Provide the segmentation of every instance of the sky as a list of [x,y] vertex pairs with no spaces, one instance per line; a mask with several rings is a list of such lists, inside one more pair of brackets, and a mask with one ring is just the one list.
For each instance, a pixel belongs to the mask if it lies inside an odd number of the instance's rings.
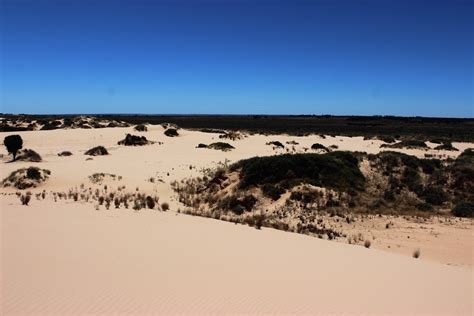
[[325,1],[230,0],[226,1],[76,0],[1,0],[0,8],[0,112],[40,114],[62,113],[232,114],[304,114],[474,117],[474,1],[343,0]]

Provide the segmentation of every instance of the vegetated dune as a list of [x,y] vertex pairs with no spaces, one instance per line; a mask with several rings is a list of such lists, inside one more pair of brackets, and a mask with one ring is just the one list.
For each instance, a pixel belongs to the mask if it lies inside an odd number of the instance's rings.
[[[117,141],[134,128],[64,129],[18,132],[27,144],[44,156],[41,167],[52,171],[48,180],[31,189],[32,197],[28,206],[22,205],[13,187],[1,187],[0,207],[2,214],[2,292],[3,314],[145,314],[190,313],[289,314],[344,313],[415,313],[470,314],[472,286],[469,278],[472,272],[472,220],[453,217],[449,213],[455,202],[452,190],[459,185],[460,198],[468,193],[471,162],[470,143],[452,143],[459,151],[428,149],[389,149],[416,156],[416,159],[395,153],[380,153],[382,141],[343,137],[252,135],[233,141],[233,151],[195,150],[196,144],[212,144],[219,140],[218,134],[179,129],[179,138],[168,139],[162,126],[148,125],[147,138],[163,142],[161,146],[118,146]],[[261,224],[260,230],[251,227],[185,215],[189,210],[178,199],[170,184],[185,179],[207,178],[210,182],[217,169],[226,168],[241,160],[275,155],[276,151],[264,144],[275,139],[283,143],[296,142],[294,152],[301,155],[316,142],[328,148],[338,147],[342,151],[363,151],[368,154],[331,152],[329,156],[313,154],[336,169],[319,183],[298,183],[278,196],[266,185],[268,196],[263,195],[263,183],[246,187],[248,193],[278,208],[295,192],[293,204],[304,206],[307,188],[328,194],[333,189],[333,201],[349,207],[350,199],[340,198],[335,189],[357,188],[361,184],[367,191],[358,191],[354,213],[322,212],[317,214],[326,224],[326,229],[347,234],[331,241],[270,229]],[[423,192],[436,175],[447,177],[445,209],[435,205],[433,211],[417,210],[428,217],[398,216],[390,211],[407,195],[410,203],[426,201]],[[111,155],[85,162],[83,154],[62,158],[56,154],[66,149],[74,153],[82,153],[98,144],[103,145]],[[215,179],[218,190],[225,193],[226,181],[237,187],[245,161],[238,169],[222,173],[227,179]],[[385,201],[382,195],[391,172],[401,183],[400,193],[395,193],[395,202]],[[2,146],[2,179],[19,168],[27,168],[31,164],[23,161],[11,163],[6,151]],[[406,168],[416,169],[422,189],[419,195],[402,180],[405,174],[417,177]],[[312,233],[309,218],[304,216],[308,221],[300,224],[300,232],[327,239],[329,231]],[[376,197],[384,202],[366,214],[360,212],[367,201],[363,197]],[[433,174],[425,172],[425,154],[442,159],[441,164],[433,163]],[[253,199],[238,196],[236,200],[247,216]],[[347,244],[349,237],[364,235],[357,245],[363,245],[369,239],[371,249]],[[81,196],[97,190],[101,191],[98,198],[85,203]],[[260,181],[259,169],[249,164],[251,178]],[[259,227],[260,210],[246,223]],[[123,198],[133,196],[140,202],[136,210],[130,198],[128,209]],[[148,195],[156,202],[152,210],[144,207]],[[470,208],[468,203],[459,207],[460,215]],[[421,254],[418,260],[411,257],[417,248]],[[270,173],[280,177],[278,164]],[[168,203],[170,211],[162,212],[162,203]],[[296,222],[288,221],[288,226],[299,228]],[[109,197],[109,210],[105,206],[106,193]],[[363,180],[354,167],[355,162],[359,167]],[[121,204],[115,209],[116,194]],[[102,195],[104,205],[96,206]],[[350,177],[340,176],[338,172],[349,173]],[[37,196],[45,190],[47,198]],[[300,172],[294,169],[296,180]],[[447,263],[463,267],[449,267]]]

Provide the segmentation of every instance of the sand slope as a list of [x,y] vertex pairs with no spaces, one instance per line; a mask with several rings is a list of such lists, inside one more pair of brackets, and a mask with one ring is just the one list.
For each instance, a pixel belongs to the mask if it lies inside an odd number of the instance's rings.
[[427,262],[407,257],[270,229],[257,230],[249,227],[168,212],[144,211],[137,213],[122,210],[96,211],[85,205],[59,202],[52,207],[44,207],[43,202],[36,202],[28,207],[22,206],[12,197],[4,197],[1,204],[2,264],[2,315],[44,315],[48,314],[81,315],[119,314],[124,315],[165,314],[317,314],[323,313],[465,315],[472,315],[473,281],[472,270]]

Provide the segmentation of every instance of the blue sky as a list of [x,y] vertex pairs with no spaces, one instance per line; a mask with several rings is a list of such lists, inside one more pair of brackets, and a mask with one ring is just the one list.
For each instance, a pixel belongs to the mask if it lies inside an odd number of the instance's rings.
[[473,117],[474,27],[474,1],[358,1],[354,0],[314,1],[220,1],[82,0],[2,0],[1,5],[0,29],[1,33],[0,112],[15,113],[148,113],[291,114],[380,115]]

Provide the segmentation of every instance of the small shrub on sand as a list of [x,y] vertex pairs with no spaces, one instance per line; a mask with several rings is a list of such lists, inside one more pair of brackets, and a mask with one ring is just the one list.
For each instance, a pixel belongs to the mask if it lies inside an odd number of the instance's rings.
[[169,137],[175,137],[179,136],[179,134],[177,130],[178,129],[173,128],[169,128],[165,130],[164,134]]
[[419,258],[421,254],[421,253],[419,249],[416,249],[413,253],[413,258]]
[[147,130],[147,126],[143,124],[139,124],[141,125],[136,125],[134,128],[134,130],[141,132],[146,132]]
[[433,149],[438,150],[455,151],[459,151],[458,149],[453,146],[451,142],[443,142],[443,144],[437,146]]
[[165,202],[161,204],[161,208],[164,212],[165,211],[169,210],[169,204]]
[[20,196],[20,200],[22,204],[23,205],[29,206],[28,205],[28,204],[30,201],[31,197],[31,193],[29,194],[28,195],[29,191],[27,194],[23,194]]
[[97,156],[102,155],[107,155],[109,154],[105,147],[101,146],[97,146],[90,149],[85,152],[85,155]]
[[197,145],[196,148],[205,148],[209,147],[205,144],[201,143]]
[[364,245],[365,248],[370,248],[371,244],[370,240],[365,240]]
[[62,157],[63,156],[72,156],[72,153],[69,151],[63,151],[59,153],[58,152],[58,156]]
[[474,217],[474,203],[468,202],[459,202],[452,210],[452,214],[457,217],[461,217],[472,218]]
[[155,205],[155,201],[154,200],[151,196],[147,196],[146,199],[146,204],[149,209],[154,209]]
[[26,188],[35,187],[48,179],[51,173],[49,170],[37,168],[38,167],[31,167],[19,169],[13,172],[6,178],[2,181],[2,185],[5,187],[11,186],[21,190]]
[[326,147],[323,145],[319,143],[314,143],[311,147],[311,149],[316,150],[327,152],[331,151]]
[[146,139],[147,138],[143,136],[139,136],[128,134],[127,133],[125,139],[122,140],[118,142],[118,145],[131,146],[141,146],[150,144],[151,142]]
[[41,156],[36,152],[34,150],[28,149],[24,149],[18,152],[17,160],[32,162],[41,162],[42,160]]
[[285,146],[279,141],[269,141],[271,142],[267,142],[266,145],[269,145],[280,148],[284,148]]
[[208,148],[218,150],[225,151],[229,151],[235,148],[231,145],[227,143],[223,142],[216,142],[209,145],[208,144]]

